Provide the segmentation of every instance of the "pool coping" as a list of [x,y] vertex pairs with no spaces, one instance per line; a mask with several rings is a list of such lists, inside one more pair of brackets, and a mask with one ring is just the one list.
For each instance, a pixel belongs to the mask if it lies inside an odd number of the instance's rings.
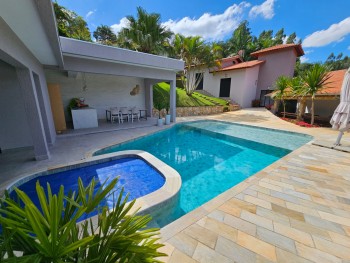
[[[138,212],[149,213],[157,209],[170,203],[173,199],[177,198],[177,196],[181,187],[181,177],[177,171],[160,160],[151,154],[147,152],[139,150],[126,150],[92,157],[78,161],[51,167],[29,174],[25,174],[19,179],[5,187],[6,190],[10,192],[16,187],[35,178],[73,169],[106,162],[129,157],[133,157],[140,158],[161,174],[166,179],[162,187],[146,195],[137,198],[135,204],[129,213]],[[95,216],[90,218],[94,221]]]

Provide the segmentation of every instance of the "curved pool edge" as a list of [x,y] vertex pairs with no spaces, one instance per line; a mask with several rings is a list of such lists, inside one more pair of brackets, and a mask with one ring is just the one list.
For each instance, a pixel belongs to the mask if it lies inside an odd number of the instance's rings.
[[[130,157],[136,157],[141,159],[151,166],[156,170],[165,178],[165,182],[163,186],[155,191],[141,197],[137,198],[135,204],[130,212],[149,213],[158,208],[166,206],[176,200],[178,194],[181,187],[181,177],[177,171],[166,164],[151,154],[147,152],[139,150],[129,150],[123,151],[96,156],[67,164],[48,168],[49,169],[42,170],[29,174],[24,174],[21,178],[10,184],[4,188],[8,191],[11,192],[14,188],[19,186],[26,182],[35,178],[76,168],[79,168],[100,163],[111,161],[118,159]],[[90,219],[94,220],[95,216]]]

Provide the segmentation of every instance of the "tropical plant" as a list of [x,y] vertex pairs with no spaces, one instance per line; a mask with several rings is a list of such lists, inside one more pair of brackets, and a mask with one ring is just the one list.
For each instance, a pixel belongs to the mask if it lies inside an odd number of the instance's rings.
[[93,33],[93,37],[95,38],[98,43],[106,45],[115,45],[117,42],[117,36],[115,35],[110,27],[106,25],[99,25]]
[[[8,192],[0,201],[0,217],[1,231],[0,236],[1,262],[50,262],[54,263],[65,262],[157,262],[156,257],[165,255],[157,251],[162,245],[157,242],[157,229],[145,229],[147,223],[151,220],[150,216],[138,216],[132,210],[136,200],[127,203],[128,195],[124,198],[122,189],[115,199],[115,204],[111,210],[105,206],[99,207],[100,203],[115,186],[118,180],[114,179],[108,184],[103,184],[96,190],[97,182],[94,180],[85,188],[82,181],[79,177],[77,192],[71,192],[65,196],[63,185],[57,194],[53,194],[48,183],[46,191],[37,181],[36,190],[40,205],[35,205],[31,199],[21,190],[15,189],[19,200],[17,201],[9,197]],[[90,219],[77,223],[80,217],[85,213],[98,212],[97,220]]]
[[164,94],[158,94],[160,95],[156,97],[158,98],[154,98],[154,100],[153,104],[154,108],[158,110],[158,118],[161,119],[161,111],[166,108],[168,104],[167,105],[167,101],[166,98],[162,95]]
[[282,102],[283,106],[283,118],[285,118],[286,109],[285,104],[285,98],[287,94],[288,90],[288,89],[290,86],[290,78],[286,76],[280,76],[276,81],[274,87],[275,89],[273,93],[272,94],[271,98],[275,100],[279,100]]
[[219,67],[220,63],[218,59],[221,55],[221,47],[215,44],[206,44],[202,38],[198,36],[194,36],[186,37],[182,35],[178,34],[175,37],[173,42],[175,54],[177,54],[177,58],[182,59],[185,63],[185,68],[182,75],[180,77],[183,85],[186,91],[187,95],[191,96],[196,89],[203,78],[204,72],[207,68],[214,67],[214,66]]
[[91,37],[89,29],[85,20],[74,12],[69,10],[64,7],[59,5],[55,1],[53,4],[56,17],[57,24],[59,35],[62,36],[82,40],[87,41],[91,41]]
[[171,36],[174,34],[164,26],[162,25],[160,20],[161,18],[160,14],[154,13],[147,13],[142,7],[137,7],[137,18],[131,16],[127,16],[128,24],[126,27],[122,28],[118,35],[118,46],[125,48],[136,50],[142,52],[154,54],[166,54],[169,48],[169,43]]
[[322,92],[323,89],[330,84],[329,80],[331,76],[329,73],[330,70],[328,66],[323,65],[318,63],[313,65],[310,69],[304,72],[301,76],[302,83],[302,87],[300,89],[299,94],[302,96],[307,96],[305,95],[311,96],[311,125],[315,124],[314,123],[314,118],[315,114],[314,109],[314,103],[315,97],[318,92]]

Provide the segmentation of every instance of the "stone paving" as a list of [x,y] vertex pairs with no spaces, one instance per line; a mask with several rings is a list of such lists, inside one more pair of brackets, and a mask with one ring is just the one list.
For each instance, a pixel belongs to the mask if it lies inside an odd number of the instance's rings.
[[[166,262],[184,263],[189,262],[302,262],[350,262],[350,154],[348,153],[314,145],[310,143],[298,149],[193,211],[165,227],[161,231],[161,240],[167,245],[162,249],[170,256],[160,259]],[[26,155],[12,154],[21,161],[15,161],[9,157],[0,163],[0,179],[1,187],[21,176],[24,172],[46,168],[50,166],[86,158],[86,153],[104,146],[138,137],[158,130],[158,127],[146,127],[128,131],[124,130],[101,134],[94,134],[73,138],[59,139],[51,151],[52,157],[49,161],[34,162],[27,159]],[[302,128],[283,121],[262,109],[248,109],[212,116],[179,118],[179,122],[203,119],[214,119],[285,130],[306,133],[314,136],[316,140],[330,144],[336,140],[337,132],[327,128]],[[349,135],[345,134],[341,144],[344,149],[350,149]]]
[[[162,249],[170,256],[161,260],[168,262],[240,262],[244,263],[255,262],[350,262],[350,154],[322,147],[307,144],[283,158],[185,216],[165,227],[161,231],[162,241],[167,245]],[[268,117],[263,113],[260,120],[254,121],[254,125],[304,132],[324,140],[335,140],[337,133],[329,129],[310,129],[302,128],[283,122],[273,117]],[[242,112],[219,118],[227,120],[234,119],[241,122],[247,121],[239,118],[252,112]],[[344,144],[349,143],[344,136]]]

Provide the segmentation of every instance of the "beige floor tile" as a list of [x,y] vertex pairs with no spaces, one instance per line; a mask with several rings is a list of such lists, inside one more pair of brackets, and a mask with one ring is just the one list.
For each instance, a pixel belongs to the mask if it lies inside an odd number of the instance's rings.
[[214,248],[217,240],[218,234],[211,231],[196,224],[194,224],[190,226],[183,231],[184,233],[198,241],[210,247],[210,248]]
[[257,212],[256,214],[265,218],[272,220],[273,222],[277,222],[290,226],[290,222],[289,217],[286,216],[264,208],[258,207]]
[[341,225],[338,224],[333,222],[322,219],[318,217],[316,217],[309,215],[305,215],[305,219],[306,223],[312,224],[312,225],[321,229],[332,231],[341,234],[345,234],[345,232]]
[[241,218],[236,217],[227,214],[224,219],[224,223],[236,229],[244,232],[253,236],[257,235],[256,234],[256,225],[241,219]]
[[274,230],[275,232],[290,238],[294,240],[304,244],[308,246],[313,247],[314,245],[311,235],[302,231],[285,225],[278,223],[274,223]]
[[265,194],[260,192],[258,192],[258,198],[259,198],[268,202],[272,203],[285,207],[285,201],[281,199],[274,197],[270,195]]
[[256,205],[234,198],[233,198],[221,205],[218,209],[225,212],[226,213],[239,217],[241,212],[241,210],[246,210],[252,213],[255,213],[256,211]]
[[238,244],[227,239],[222,237],[219,237],[215,249],[217,251],[221,254],[229,258],[235,262],[240,263],[256,263],[256,257],[257,259],[256,253],[253,252],[239,245]]
[[311,248],[300,243],[296,243],[296,246],[299,257],[300,256],[310,260],[314,262],[321,263],[341,263],[342,261],[341,259],[337,257],[327,253],[314,248]]
[[203,227],[216,233],[220,236],[224,237],[230,240],[235,242],[237,239],[238,230],[224,223],[211,218],[208,218],[205,223]]
[[171,263],[196,263],[199,261],[197,261],[185,254],[178,250],[174,250],[174,251],[171,256],[168,262]]
[[181,232],[168,240],[168,243],[175,247],[183,253],[184,253],[189,256],[192,257],[195,249],[198,243],[198,241],[182,232]]
[[202,263],[214,263],[218,262],[223,263],[232,263],[232,260],[222,255],[216,251],[200,243],[199,243],[194,253],[193,258],[195,260]]
[[350,220],[347,218],[332,214],[321,211],[319,211],[320,217],[326,220],[340,224],[346,226],[350,227]]
[[277,213],[279,213],[281,214],[300,221],[305,221],[304,214],[284,207],[282,207],[278,205],[272,204],[272,210]]
[[241,216],[242,219],[254,224],[258,226],[260,226],[266,228],[270,230],[273,230],[273,227],[272,220],[268,219],[258,215],[254,214],[251,213],[246,211],[242,211]]
[[328,232],[332,240],[332,241],[336,243],[344,246],[350,248],[350,237],[336,233],[332,232]]
[[350,252],[349,248],[346,247],[335,243],[316,236],[313,237],[313,238],[316,248],[320,250],[330,254],[346,260],[350,260]]
[[277,258],[276,257],[276,251],[274,246],[258,239],[252,236],[240,231],[238,231],[237,244],[246,248],[270,260],[274,262],[276,262]]
[[254,204],[258,206],[263,207],[267,209],[271,209],[271,203],[267,201],[248,195],[245,195],[244,197],[244,201]]
[[293,253],[283,250],[279,248],[276,248],[277,262],[286,263],[312,263],[312,262]]
[[266,242],[282,249],[284,249],[293,253],[296,253],[295,245],[293,240],[292,239],[285,236],[258,226],[257,231],[257,238],[258,238]]
[[320,217],[318,211],[314,209],[309,208],[305,206],[299,205],[294,203],[286,202],[286,206],[287,208],[304,214],[308,214],[313,216]]

